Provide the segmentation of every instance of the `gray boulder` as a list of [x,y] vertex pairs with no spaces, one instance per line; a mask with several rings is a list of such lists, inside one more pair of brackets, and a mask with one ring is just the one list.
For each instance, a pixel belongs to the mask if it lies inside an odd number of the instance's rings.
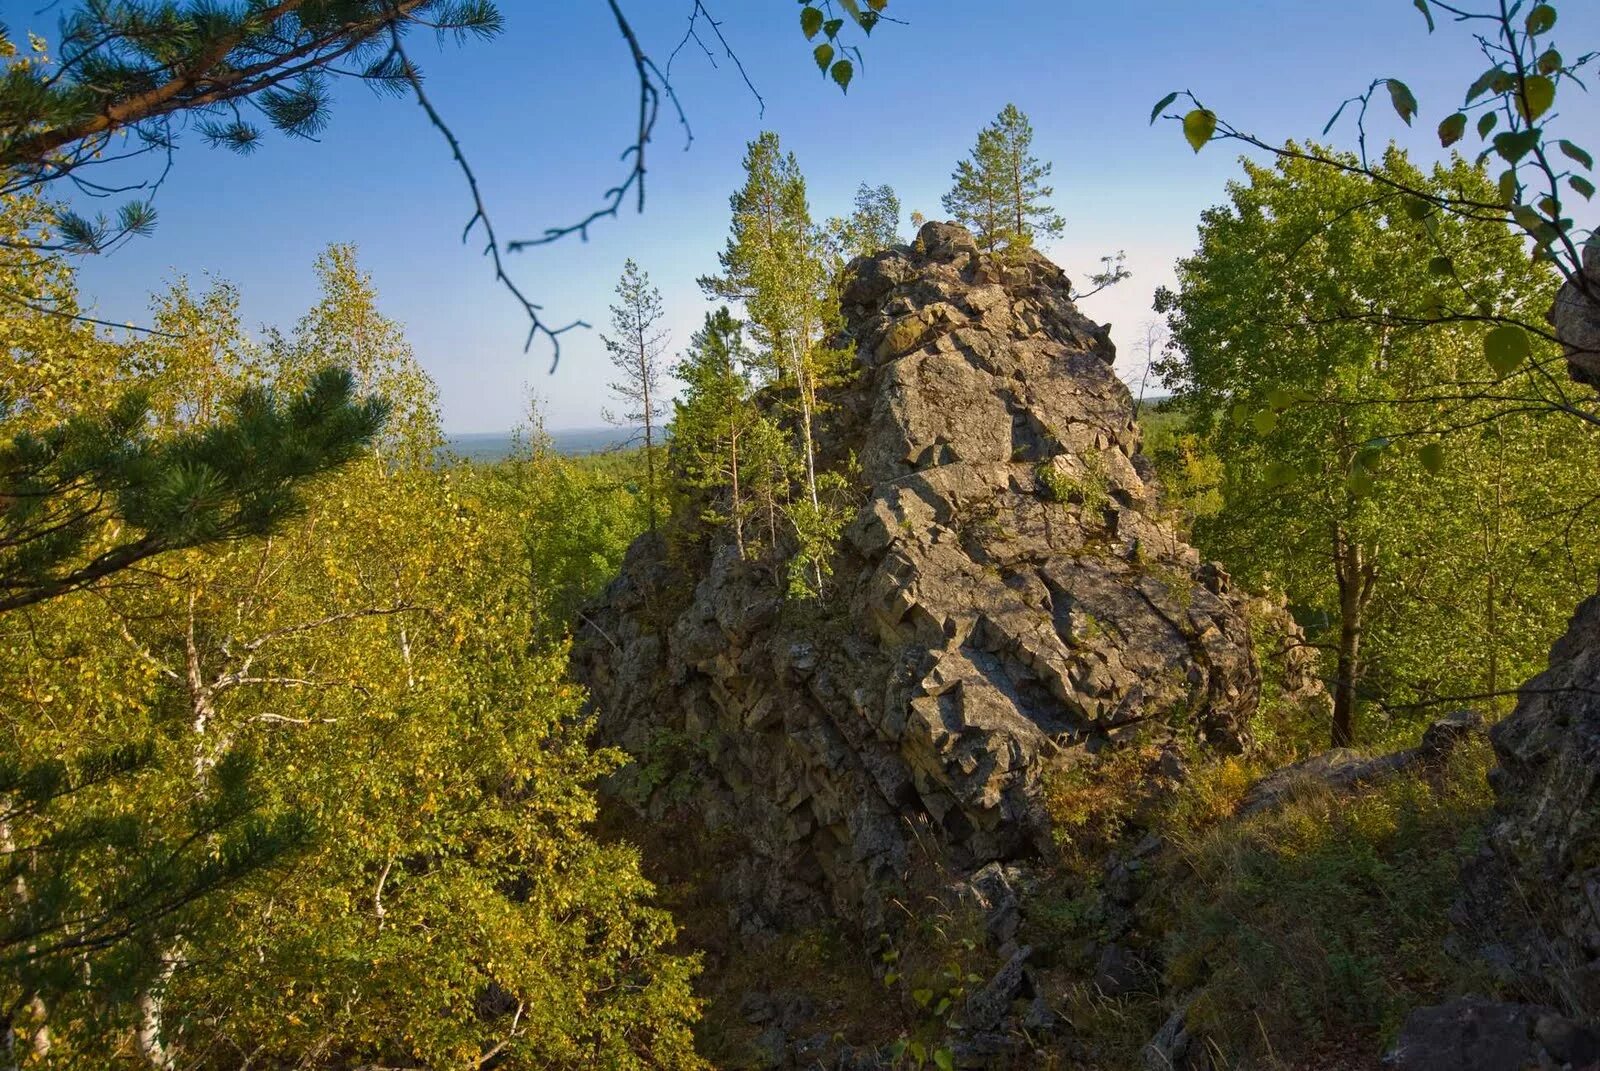
[[1574,279],[1563,284],[1547,317],[1565,346],[1569,373],[1574,380],[1595,387],[1600,387],[1600,235],[1591,235],[1583,250],[1584,281],[1589,293]]
[[1274,808],[1301,792],[1309,790],[1342,793],[1379,782],[1421,764],[1439,762],[1446,758],[1460,742],[1483,731],[1483,719],[1473,711],[1462,710],[1453,713],[1431,724],[1417,747],[1371,757],[1349,748],[1334,748],[1273,771],[1251,787],[1238,805],[1237,815],[1245,817]]
[[1442,1004],[1414,1010],[1407,1018],[1385,1062],[1399,1071],[1520,1071],[1550,1068],[1588,1069],[1600,1062],[1600,1034],[1544,1007],[1473,997],[1460,997]]

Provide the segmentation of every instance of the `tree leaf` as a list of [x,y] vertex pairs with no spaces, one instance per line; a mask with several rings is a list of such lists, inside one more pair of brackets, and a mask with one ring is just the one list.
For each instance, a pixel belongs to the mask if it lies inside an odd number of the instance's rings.
[[1465,102],[1470,105],[1476,98],[1489,91],[1503,72],[1498,66],[1488,69],[1475,80],[1468,89]]
[[867,0],[869,8],[875,12],[882,12],[887,5],[888,0]]
[[1263,474],[1265,484],[1270,488],[1277,488],[1285,486],[1294,481],[1298,474],[1297,470],[1289,463],[1281,461],[1271,461],[1266,467]]
[[1562,153],[1582,166],[1586,169],[1592,170],[1594,166],[1593,157],[1585,150],[1571,141],[1563,139],[1558,142],[1558,147]]
[[844,20],[839,18],[835,18],[826,21],[823,25],[823,31],[829,39],[836,39],[838,33],[842,28],[844,24]]
[[1355,471],[1364,472],[1371,476],[1375,476],[1378,472],[1386,449],[1390,441],[1382,436],[1368,441],[1361,446],[1354,456]]
[[1436,474],[1442,470],[1445,458],[1445,452],[1443,446],[1437,442],[1432,442],[1423,446],[1418,454],[1419,461],[1424,469],[1431,474]]
[[818,8],[807,6],[800,12],[800,19],[802,31],[808,40],[814,38],[822,27],[824,20],[823,12]]
[[1520,184],[1514,169],[1508,169],[1499,176],[1497,186],[1503,203],[1509,207],[1516,203],[1520,194]]
[[1441,276],[1448,276],[1454,274],[1454,266],[1450,256],[1434,256],[1429,262],[1428,269],[1430,274]]
[[955,1066],[953,1052],[947,1048],[940,1048],[933,1053],[933,1062],[940,1071],[954,1071]]
[[1531,355],[1531,344],[1525,331],[1520,327],[1508,324],[1498,326],[1489,331],[1484,340],[1484,354],[1490,366],[1498,376],[1505,376],[1521,365]]
[[1575,175],[1568,178],[1570,187],[1586,199],[1591,199],[1596,191],[1595,185],[1584,177]]
[[831,76],[834,82],[839,85],[841,89],[847,92],[849,84],[853,76],[853,67],[849,60],[841,59],[834,63],[831,69]]
[[1464,113],[1458,112],[1448,116],[1439,124],[1438,133],[1442,147],[1447,148],[1459,141],[1464,135],[1467,123],[1467,117]]
[[1208,109],[1198,108],[1190,111],[1183,119],[1183,130],[1186,139],[1196,153],[1210,140],[1216,130],[1217,120],[1215,113]]
[[1557,17],[1556,9],[1548,4],[1539,4],[1531,9],[1525,20],[1525,27],[1528,34],[1535,35],[1546,33],[1555,25]]
[[1278,414],[1270,409],[1257,411],[1252,418],[1252,425],[1258,434],[1264,436],[1268,435],[1276,428],[1278,421]]
[[1161,99],[1154,107],[1151,112],[1150,121],[1151,126],[1159,118],[1162,111],[1178,98],[1178,92],[1171,92]]
[[831,44],[825,42],[814,49],[814,60],[822,73],[826,74],[832,62],[835,52]]
[[1554,102],[1556,94],[1555,84],[1551,79],[1543,75],[1533,75],[1523,80],[1521,91],[1518,95],[1517,106],[1524,119],[1531,123],[1547,112]]
[[1514,164],[1534,148],[1538,138],[1538,131],[1534,129],[1519,131],[1505,131],[1495,136],[1492,143],[1496,152],[1509,163]]
[[1560,71],[1563,66],[1563,58],[1557,49],[1550,48],[1540,55],[1537,61],[1537,68],[1540,74],[1552,75]]
[[1477,130],[1480,140],[1485,139],[1498,122],[1498,111],[1487,111],[1481,115],[1477,124]]
[[1397,113],[1407,125],[1411,124],[1412,119],[1417,113],[1418,105],[1413,93],[1404,83],[1397,79],[1390,78],[1385,80],[1392,103]]
[[1431,34],[1435,29],[1435,23],[1428,4],[1427,0],[1413,0],[1414,5],[1424,16],[1426,20],[1428,29]]

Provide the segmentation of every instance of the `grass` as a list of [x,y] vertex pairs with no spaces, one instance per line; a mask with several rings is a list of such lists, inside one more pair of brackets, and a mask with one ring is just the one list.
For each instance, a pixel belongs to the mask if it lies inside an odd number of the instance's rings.
[[[1233,816],[1248,787],[1285,758],[1259,749],[1251,755],[1190,759],[1188,776],[1181,785],[1160,782],[1158,748],[1137,743],[1088,760],[1048,781],[1046,798],[1058,849],[1053,875],[1030,905],[1025,939],[1041,947],[1051,967],[1040,974],[1041,991],[1069,1021],[1095,1067],[1138,1066],[1139,1050],[1178,1000],[1190,999],[1189,1025],[1217,1069],[1374,1068],[1407,1012],[1459,992],[1493,992],[1489,978],[1447,953],[1445,943],[1462,862],[1475,852],[1492,803],[1486,777],[1493,755],[1482,740],[1463,744],[1441,768],[1418,768],[1351,795],[1306,789],[1275,810],[1242,819]],[[1159,991],[1109,998],[1090,985],[1096,950],[1107,939],[1138,949],[1159,974]],[[1111,905],[1102,892],[1106,859],[1154,832],[1167,846],[1147,859],[1132,909]]]
[[1410,1009],[1485,982],[1445,952],[1449,910],[1457,892],[1460,865],[1475,849],[1491,803],[1485,775],[1491,760],[1487,743],[1477,742],[1460,748],[1443,769],[1413,771],[1355,795],[1306,792],[1276,810],[1243,820],[1223,820],[1178,837],[1171,867],[1168,930],[1163,944],[1166,986],[1171,993],[1194,993],[1188,1021],[1232,1067],[1305,1067],[1327,1050],[1375,1060]]
[[1110,504],[1110,485],[1098,453],[1086,452],[1078,458],[1084,469],[1081,477],[1075,478],[1065,473],[1049,460],[1040,463],[1035,469],[1036,476],[1043,486],[1046,500],[1061,503],[1079,503],[1085,518],[1097,515]]

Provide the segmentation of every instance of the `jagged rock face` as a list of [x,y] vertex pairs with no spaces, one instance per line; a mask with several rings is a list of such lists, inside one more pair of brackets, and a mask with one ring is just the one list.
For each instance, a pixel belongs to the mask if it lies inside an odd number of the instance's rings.
[[1595,387],[1600,387],[1600,235],[1591,235],[1582,252],[1583,276],[1588,282],[1588,295],[1575,279],[1564,282],[1547,317],[1565,346],[1569,373],[1574,380]]
[[[1047,769],[1139,731],[1188,737],[1206,746],[1236,750],[1259,695],[1248,624],[1227,579],[1160,521],[1127,390],[1115,376],[1106,331],[1076,311],[1063,272],[1038,254],[1007,262],[981,253],[961,227],[929,223],[914,243],[855,262],[842,302],[857,361],[855,382],[826,398],[834,412],[819,449],[824,458],[858,457],[863,502],[841,545],[825,606],[784,605],[768,568],[741,561],[727,532],[712,532],[703,575],[687,580],[660,538],[641,539],[579,638],[574,660],[598,708],[601,736],[641,758],[626,788],[647,813],[665,814],[672,794],[688,795],[708,826],[740,838],[744,862],[727,875],[728,893],[756,927],[802,921],[823,911],[874,924],[881,892],[901,880],[919,844],[959,871],[1030,853],[1044,841],[1040,786]],[[652,784],[647,776],[664,740],[691,757],[688,783]]]
[[1468,874],[1470,891],[1481,904],[1493,901],[1501,917],[1490,922],[1498,935],[1513,935],[1499,953],[1552,999],[1588,1017],[1600,1017],[1600,598],[1598,594],[1580,606],[1566,634],[1551,651],[1549,668],[1525,685],[1514,713],[1490,731],[1499,765],[1490,778],[1499,802],[1488,839],[1496,857]]
[[[1482,935],[1491,959],[1511,968],[1518,982],[1588,1018],[1600,1018],[1600,597],[1599,593],[1578,607],[1566,633],[1551,650],[1548,668],[1523,686],[1514,712],[1490,732],[1499,765],[1490,775],[1498,803],[1489,835],[1490,854],[1466,872],[1466,895],[1456,914]],[[1549,318],[1567,347],[1572,378],[1600,386],[1600,306],[1569,281],[1559,294]],[[1585,249],[1584,266],[1591,293],[1600,296],[1600,240],[1591,239]]]

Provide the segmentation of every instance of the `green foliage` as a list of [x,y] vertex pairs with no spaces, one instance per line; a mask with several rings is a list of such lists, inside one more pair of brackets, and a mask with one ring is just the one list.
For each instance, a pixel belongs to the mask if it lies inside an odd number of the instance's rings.
[[840,473],[824,472],[817,478],[817,502],[801,498],[790,504],[788,518],[793,528],[796,547],[788,566],[788,593],[795,598],[820,598],[824,593],[827,580],[832,574],[832,560],[844,527],[854,515],[856,503],[849,480]]
[[836,16],[832,0],[800,0],[802,7],[799,18],[802,35],[809,42],[821,35],[825,38],[813,48],[813,57],[820,71],[847,93],[856,66],[846,56],[854,56],[857,63],[862,60],[859,46],[848,44],[842,35],[847,21],[868,36],[882,19],[889,0],[839,0],[844,17]]
[[1110,503],[1110,484],[1098,454],[1088,452],[1080,456],[1064,457],[1060,460],[1076,470],[1076,475],[1070,474],[1062,464],[1047,460],[1036,467],[1035,472],[1048,500],[1063,503],[1073,503],[1081,506],[1084,516],[1096,518]]
[[[206,142],[246,154],[256,149],[263,133],[255,117],[288,136],[314,139],[328,124],[331,72],[390,91],[405,87],[403,67],[389,45],[419,25],[458,36],[494,37],[502,27],[501,15],[489,0],[424,0],[397,5],[376,0],[232,6],[201,2],[135,2],[73,4],[62,17],[54,62],[44,54],[45,42],[30,33],[24,54],[8,35],[0,38],[0,51],[8,60],[0,88],[0,168],[8,172],[0,187],[11,192],[65,175],[110,157],[171,147],[185,116]],[[114,221],[64,212],[59,219],[64,247],[79,251],[103,251],[122,237],[147,231],[155,219],[150,203],[138,199],[121,207]]]
[[946,211],[972,231],[980,247],[988,251],[1029,248],[1037,238],[1056,238],[1065,230],[1065,220],[1047,203],[1055,191],[1045,183],[1054,165],[1031,156],[1032,127],[1025,114],[1008,103],[990,125],[981,130],[971,156],[959,162],[952,178],[954,185],[941,201]]
[[106,415],[83,414],[37,433],[12,427],[0,455],[0,611],[17,609],[82,588],[166,551],[270,533],[303,508],[302,486],[308,479],[349,462],[374,438],[386,415],[381,400],[357,398],[352,377],[343,369],[329,368],[317,373],[303,390],[285,397],[262,387],[240,388],[216,423],[161,440],[149,433],[149,407],[142,392],[132,390]]
[[1190,534],[1198,518],[1216,513],[1223,505],[1220,489],[1222,473],[1220,460],[1208,450],[1202,438],[1191,430],[1189,416],[1171,401],[1145,407],[1138,417],[1143,434],[1142,450],[1152,461],[1160,478],[1163,491],[1162,503],[1177,514],[1182,531]]
[[[56,266],[22,256],[9,271],[7,290],[40,296],[35,308],[15,309],[6,322],[6,395],[0,399],[0,612],[23,607],[94,584],[162,553],[273,532],[306,507],[306,484],[352,460],[375,442],[392,408],[339,361],[347,355],[331,350],[305,356],[293,375],[270,380],[235,366],[237,377],[223,384],[215,367],[202,374],[182,359],[180,342],[160,335],[126,354],[75,321],[76,290]],[[192,377],[191,421],[159,431],[155,421],[172,415],[174,403],[144,369]],[[5,202],[1,226],[9,236],[37,235],[49,215],[46,205],[13,197]],[[211,310],[227,317],[233,307],[219,298]]]
[[[1413,732],[1430,702],[1509,689],[1537,669],[1600,560],[1600,545],[1553,517],[1578,517],[1589,498],[1579,475],[1600,459],[1592,434],[1576,421],[1546,418],[1500,399],[1514,391],[1484,389],[1482,308],[1509,322],[1534,322],[1549,305],[1559,278],[1544,263],[1530,262],[1517,235],[1498,224],[1434,213],[1418,219],[1396,187],[1431,196],[1493,197],[1493,187],[1480,171],[1461,161],[1425,174],[1394,150],[1374,175],[1326,167],[1311,158],[1338,155],[1311,145],[1268,168],[1246,164],[1247,181],[1230,185],[1230,203],[1204,214],[1199,251],[1179,264],[1179,291],[1157,294],[1178,346],[1157,368],[1174,388],[1192,440],[1155,451],[1192,508],[1196,542],[1253,588],[1285,591],[1312,640],[1330,652],[1325,672],[1352,712],[1364,701],[1372,735]],[[1532,391],[1560,351],[1516,328],[1515,341],[1495,342],[1495,352],[1522,356],[1504,381]],[[1440,322],[1427,311],[1440,306],[1474,310]],[[1427,271],[1432,258],[1448,259],[1452,275]]]
[[822,259],[822,238],[813,224],[803,176],[793,153],[784,154],[777,134],[765,132],[749,144],[744,161],[747,182],[730,199],[732,217],[729,236],[719,259],[724,274],[700,278],[701,288],[710,296],[742,304],[761,358],[757,373],[764,381],[788,383],[800,387],[803,403],[809,398],[816,372],[816,349],[828,316],[828,273]]
[[[1413,0],[1433,33],[1435,8],[1448,13],[1450,22],[1485,27],[1475,40],[1492,63],[1465,88],[1462,106],[1436,124],[1440,144],[1447,149],[1464,141],[1470,123],[1482,144],[1475,163],[1502,167],[1492,192],[1471,191],[1390,181],[1388,191],[1414,197],[1417,220],[1442,217],[1480,222],[1495,221],[1530,238],[1540,257],[1550,262],[1586,296],[1593,297],[1581,271],[1580,229],[1570,213],[1569,191],[1588,201],[1595,192],[1591,151],[1558,133],[1558,100],[1574,102],[1565,119],[1584,113],[1575,96],[1588,91],[1585,74],[1600,58],[1600,52],[1562,53],[1552,35],[1558,24],[1557,4],[1446,5],[1434,0]],[[1167,117],[1180,123],[1185,138],[1197,153],[1209,140],[1232,139],[1280,156],[1297,157],[1321,167],[1371,176],[1383,175],[1384,165],[1369,159],[1366,150],[1368,110],[1380,88],[1400,120],[1409,126],[1422,109],[1410,87],[1397,77],[1374,78],[1365,91],[1341,103],[1321,133],[1326,136],[1348,110],[1358,114],[1359,159],[1352,159],[1316,146],[1284,145],[1267,141],[1221,120],[1189,91],[1169,93],[1154,106],[1152,123],[1181,98],[1190,106]],[[1497,367],[1515,368],[1508,336],[1500,336],[1488,358]],[[1544,333],[1541,319],[1508,321],[1537,335]],[[1507,320],[1503,312],[1481,314],[1492,323]],[[1440,308],[1426,312],[1426,319],[1449,319]],[[1468,277],[1470,282],[1490,283],[1492,279]]]
[[[742,303],[756,347],[752,378],[767,388],[772,419],[755,423],[750,443],[761,459],[754,470],[763,489],[756,509],[766,515],[770,547],[779,547],[779,513],[790,528],[785,542],[798,548],[795,559],[810,579],[788,584],[791,592],[821,593],[832,542],[843,524],[836,501],[843,491],[837,480],[817,470],[813,425],[819,407],[818,388],[845,372],[851,351],[831,349],[826,340],[839,318],[835,274],[829,270],[827,232],[813,224],[804,181],[793,153],[784,155],[777,135],[766,131],[749,144],[745,159],[746,182],[730,199],[732,218],[729,237],[719,258],[724,274],[699,279],[708,295]],[[783,448],[779,424],[787,416],[797,435],[793,447]],[[792,497],[787,492],[791,460],[802,478],[801,494]]]
[[[536,550],[571,569],[559,580],[576,588],[594,579],[529,537],[525,518],[487,492],[484,474],[433,465],[432,391],[393,325],[372,307],[352,259],[337,250],[323,260],[325,297],[293,333],[256,343],[240,334],[229,292],[194,298],[181,288],[158,304],[183,337],[140,346],[90,348],[61,382],[137,378],[151,400],[148,434],[162,449],[215,427],[215,399],[301,380],[311,352],[360,354],[350,373],[400,414],[370,452],[323,476],[271,538],[239,538],[201,550],[169,551],[135,583],[79,591],[0,616],[0,687],[9,697],[0,821],[5,847],[0,1003],[44,1009],[57,1066],[236,1067],[244,1052],[271,1066],[476,1066],[491,1052],[498,1067],[699,1067],[687,1028],[698,1007],[688,988],[695,962],[666,952],[675,932],[626,845],[595,840],[593,783],[621,758],[587,746],[581,693],[566,681],[564,650],[542,617],[560,596],[537,587]],[[572,520],[593,489],[570,490],[549,505]]]
[[533,425],[512,457],[489,466],[462,466],[457,475],[463,497],[505,522],[523,552],[516,568],[527,588],[535,635],[544,643],[558,646],[580,622],[582,606],[594,599],[619,572],[627,548],[650,524],[643,451],[564,459],[552,449],[535,410]]
[[1491,760],[1487,743],[1460,748],[1444,771],[1411,771],[1348,799],[1310,790],[1259,817],[1221,822],[1181,836],[1169,876],[1172,915],[1165,939],[1166,981],[1171,990],[1193,993],[1186,1023],[1231,1066],[1310,1066],[1318,1051],[1376,1057],[1409,1010],[1441,999],[1478,979],[1443,950],[1460,867],[1473,853],[1492,801],[1484,776]]
[[[686,386],[675,404],[670,462],[677,481],[686,491],[707,493],[699,518],[709,523],[730,525],[741,557],[747,557],[745,530],[753,505],[750,476],[761,471],[749,465],[751,430],[762,419],[751,399],[747,369],[751,356],[743,344],[742,326],[725,306],[708,315],[673,374]],[[745,454],[745,471],[741,473],[741,440]],[[723,505],[720,494],[725,488],[728,500]]]
[[886,184],[876,186],[860,183],[854,196],[854,210],[848,218],[831,218],[825,227],[832,250],[840,262],[835,268],[836,272],[842,269],[845,263],[859,256],[867,256],[898,244],[903,240],[900,231],[901,204],[893,188]]

